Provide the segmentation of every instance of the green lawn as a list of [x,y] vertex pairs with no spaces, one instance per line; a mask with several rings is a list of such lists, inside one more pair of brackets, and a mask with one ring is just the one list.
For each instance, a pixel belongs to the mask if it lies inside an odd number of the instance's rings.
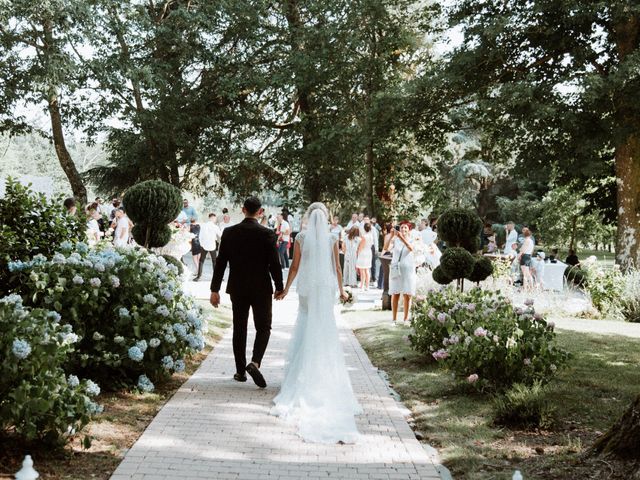
[[[475,393],[467,387],[455,383],[451,375],[410,349],[407,339],[409,328],[384,324],[356,330],[356,334],[374,364],[388,373],[393,386],[413,412],[417,429],[423,433],[426,441],[438,449],[446,466],[450,469],[455,479],[491,480],[510,479],[516,468],[522,470],[525,479],[558,480],[592,478],[627,479],[628,466],[617,462],[594,460],[580,461],[581,455],[600,433],[608,428],[640,391],[640,340],[616,336],[604,336],[560,331],[558,337],[559,344],[574,355],[568,367],[560,372],[550,386],[550,395],[556,408],[556,424],[552,430],[535,432],[513,431],[491,426],[491,398]],[[365,317],[367,311],[347,315]],[[351,317],[352,324],[357,318]]]

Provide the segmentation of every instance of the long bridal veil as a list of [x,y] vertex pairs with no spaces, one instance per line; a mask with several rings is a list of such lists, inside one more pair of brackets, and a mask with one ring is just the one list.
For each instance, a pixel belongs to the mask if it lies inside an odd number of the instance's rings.
[[299,298],[298,318],[288,350],[284,381],[271,413],[282,417],[297,424],[299,435],[307,441],[325,443],[354,443],[359,436],[354,417],[362,411],[354,395],[347,370],[334,313],[337,285],[333,248],[334,240],[329,231],[327,210],[321,202],[310,205],[306,216],[307,228],[297,238],[302,251],[297,287]]

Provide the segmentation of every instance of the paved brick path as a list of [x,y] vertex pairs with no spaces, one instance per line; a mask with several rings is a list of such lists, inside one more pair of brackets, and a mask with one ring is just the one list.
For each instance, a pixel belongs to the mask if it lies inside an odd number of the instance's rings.
[[268,414],[272,399],[276,394],[283,376],[284,356],[295,318],[296,299],[275,303],[273,332],[262,370],[269,384],[268,389],[260,390],[251,383],[241,384],[231,380],[234,369],[230,330],[197,371],[162,409],[138,441],[129,451],[111,479],[115,480],[206,479],[363,479],[416,479],[431,480],[440,478],[424,449],[416,439],[397,405],[351,331],[346,328],[341,328],[341,336],[354,389],[365,411],[358,419],[358,425],[363,437],[358,445],[326,445],[306,443],[297,436],[294,427]]

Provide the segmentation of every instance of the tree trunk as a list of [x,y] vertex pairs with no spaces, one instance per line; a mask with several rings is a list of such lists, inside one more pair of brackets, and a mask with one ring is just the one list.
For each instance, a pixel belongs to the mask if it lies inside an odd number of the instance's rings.
[[640,395],[638,395],[628,409],[616,423],[603,435],[599,437],[588,452],[589,455],[612,455],[627,460],[640,460]]
[[[640,267],[640,118],[634,113],[635,106],[630,105],[631,101],[622,92],[614,98],[618,128],[616,133],[619,137],[616,143],[615,154],[615,164],[617,191],[618,224],[616,240],[616,262],[626,269],[632,266]],[[640,17],[631,14],[626,20],[614,25],[614,34],[616,45],[621,61],[630,55],[635,54],[640,46]]]
[[[50,85],[47,94],[48,111],[50,115],[52,130],[52,134],[55,150],[60,164],[70,184],[75,199],[84,207],[87,203],[87,192],[83,181],[66,146],[61,115],[59,102],[58,89],[56,85]],[[58,53],[52,50],[55,48],[55,40],[53,36],[53,24],[51,20],[46,20],[42,22],[45,45],[43,52],[43,56],[46,63],[51,62],[51,56]]]
[[569,250],[573,250],[575,251],[576,244],[576,240],[577,220],[578,219],[577,215],[574,215],[572,219],[571,233],[570,235]]
[[375,207],[374,178],[374,173],[375,155],[372,143],[368,142],[366,149],[365,158],[367,171],[366,174],[366,194],[368,214],[373,217],[376,216]]

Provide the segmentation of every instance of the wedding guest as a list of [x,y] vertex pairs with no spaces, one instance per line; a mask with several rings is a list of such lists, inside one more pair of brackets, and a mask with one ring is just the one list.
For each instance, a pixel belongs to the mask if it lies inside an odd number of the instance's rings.
[[117,220],[114,235],[114,245],[117,247],[127,247],[130,241],[131,223],[123,208],[119,206],[116,210],[115,216]]
[[[376,284],[376,277],[377,279],[376,270],[376,264],[378,259],[379,243],[379,233],[374,227],[369,216],[365,216],[363,220],[363,226],[369,224],[371,228],[371,236],[373,240],[371,247],[371,252],[370,279],[370,283]],[[364,234],[363,227],[361,227],[361,234],[365,235]]]
[[121,200],[117,198],[113,198],[111,203],[111,207],[109,216],[109,220],[113,223],[116,218],[116,211],[121,205]]
[[554,248],[551,250],[551,254],[549,257],[549,262],[552,263],[557,263],[558,255],[558,248]]
[[346,227],[346,231],[349,232],[350,232],[352,227],[357,226],[359,227],[360,226],[358,220],[358,215],[357,213],[353,213],[351,216],[351,220],[348,223]]
[[[202,250],[199,237],[201,229],[201,225],[197,222],[197,218],[194,216],[189,219],[189,232],[194,235],[191,240],[191,252],[194,266],[198,272],[199,266],[201,251]],[[196,273],[195,279],[198,275]]]
[[488,222],[485,222],[483,228],[481,235],[481,239],[480,246],[481,250],[485,250],[483,249],[488,246],[489,242],[489,237],[493,236],[493,231],[492,224]]
[[76,201],[73,197],[69,197],[64,200],[63,204],[66,210],[69,215],[76,215],[77,211]]
[[361,242],[360,231],[357,225],[353,225],[350,229],[343,245],[344,257],[344,272],[343,281],[345,285],[356,288],[357,284],[357,276],[356,265],[359,247]]
[[391,297],[393,323],[396,324],[400,297],[402,296],[403,300],[403,320],[407,322],[409,315],[411,298],[415,295],[417,279],[414,256],[413,253],[413,247],[409,240],[410,236],[410,229],[408,224],[405,223],[400,226],[399,232],[392,228],[393,254],[390,268],[389,285],[389,293]]
[[565,263],[571,266],[580,266],[580,261],[575,251],[576,250],[570,249],[568,253],[568,255],[565,260]]
[[529,229],[525,227],[523,231],[524,240],[521,247],[519,257],[522,274],[523,288],[527,291],[532,291],[533,283],[530,269],[531,267],[531,263],[534,246],[533,242],[531,238],[531,233]]
[[370,223],[363,223],[363,231],[358,248],[356,266],[360,276],[360,288],[364,291],[368,291],[370,283],[370,273],[372,262],[372,249],[374,242],[372,228]]
[[511,260],[511,265],[509,279],[509,283],[512,285],[520,282],[521,272],[519,257],[518,252],[518,243],[513,243],[510,248],[511,253],[508,258]]
[[[390,252],[392,236],[393,225],[390,223],[385,223],[383,231],[384,234],[383,239],[383,247],[381,253],[382,256],[388,255]],[[384,284],[384,268],[381,262],[379,269],[378,276],[378,288],[383,290]]]
[[343,241],[343,227],[339,223],[339,219],[337,216],[333,216],[331,220],[330,228],[330,232],[333,236],[338,242],[339,254],[339,261],[341,270],[344,270],[344,264]]
[[217,217],[215,213],[210,213],[208,216],[208,221],[200,225],[199,241],[201,249],[197,273],[194,279],[197,282],[201,277],[204,264],[207,256],[210,256],[213,270],[215,269],[215,265],[217,253],[217,247],[223,233],[217,223]]
[[186,218],[186,222],[189,226],[190,224],[192,219],[196,219],[197,215],[194,207],[190,206],[189,207],[189,203],[187,199],[183,199],[183,205],[182,212],[185,214]]
[[231,219],[227,208],[223,208],[222,213],[222,219],[219,226],[222,232],[224,232],[225,228],[232,226]]
[[281,266],[284,270],[289,268],[289,251],[291,235],[291,229],[290,225],[285,218],[283,212],[277,215],[276,229],[277,241]]
[[493,253],[497,251],[497,246],[496,239],[495,235],[488,236],[487,253]]
[[372,227],[374,227],[377,231],[379,236],[382,232],[382,228],[379,223],[378,225],[377,219],[376,217],[372,217],[371,220]]
[[534,284],[535,287],[541,290],[545,289],[543,280],[545,265],[545,253],[542,251],[538,251],[536,255],[532,260],[531,268],[531,272]]
[[435,242],[437,235],[427,219],[422,219],[420,223],[419,229],[423,243],[427,246]]
[[92,203],[87,208],[87,235],[89,244],[94,244],[100,241],[100,240],[104,234],[98,221],[103,219],[98,209],[98,203]]
[[512,245],[518,241],[518,232],[516,231],[514,222],[510,221],[505,225],[506,235],[506,240],[505,245],[504,254],[510,256],[512,252]]

